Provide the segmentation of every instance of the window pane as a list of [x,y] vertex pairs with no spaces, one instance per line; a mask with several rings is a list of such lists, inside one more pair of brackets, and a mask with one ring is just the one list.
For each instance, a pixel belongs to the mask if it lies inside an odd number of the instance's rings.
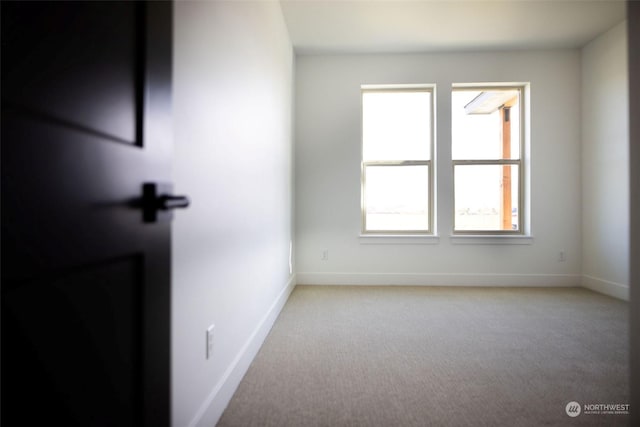
[[452,94],[452,156],[454,160],[518,159],[520,155],[520,123],[519,90],[496,88],[489,90],[470,90],[453,89]]
[[517,165],[456,165],[454,170],[455,188],[455,231],[474,231],[519,230],[518,194],[519,190],[519,177]]
[[431,144],[431,93],[426,91],[401,91],[397,92],[389,91],[366,91],[362,93],[363,109],[363,161],[399,160],[430,160]]
[[429,166],[425,165],[397,166],[374,166],[366,166],[365,173],[366,186],[365,199],[366,231],[382,231],[386,230],[397,231],[428,231],[429,227]]

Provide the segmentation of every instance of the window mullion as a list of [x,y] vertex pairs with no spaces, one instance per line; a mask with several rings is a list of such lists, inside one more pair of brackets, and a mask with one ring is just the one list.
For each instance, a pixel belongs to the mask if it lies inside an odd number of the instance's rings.
[[420,161],[412,160],[396,160],[394,161],[367,161],[363,162],[363,166],[403,166],[424,165],[428,165],[432,164],[430,160],[418,160]]
[[459,165],[521,165],[521,159],[500,159],[496,160],[452,160],[454,166]]

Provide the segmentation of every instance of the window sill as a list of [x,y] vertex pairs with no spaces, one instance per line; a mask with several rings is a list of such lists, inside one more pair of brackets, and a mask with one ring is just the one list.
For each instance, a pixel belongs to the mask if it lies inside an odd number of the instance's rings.
[[417,234],[413,235],[391,234],[360,234],[359,237],[360,244],[385,245],[385,244],[394,245],[418,245],[439,244],[439,236],[435,235],[427,235]]
[[459,235],[450,235],[450,242],[453,244],[463,244],[494,245],[529,245],[533,244],[534,238],[530,235],[465,235],[461,234]]

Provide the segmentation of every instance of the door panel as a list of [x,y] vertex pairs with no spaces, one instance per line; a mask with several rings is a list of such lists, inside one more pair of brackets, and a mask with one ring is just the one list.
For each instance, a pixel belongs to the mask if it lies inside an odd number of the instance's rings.
[[136,55],[140,45],[137,35],[136,15],[142,11],[132,2],[78,2],[72,6],[64,2],[40,2],[36,6],[23,2],[11,2],[3,5],[3,10],[12,16],[3,30],[3,44],[2,59],[12,64],[5,78],[16,83],[3,88],[3,98],[14,105],[27,109],[33,114],[37,114],[94,132],[102,133],[122,142],[135,143],[137,66]]
[[169,426],[170,415],[170,223],[144,224],[140,205],[143,183],[170,179],[171,142],[171,3],[159,2],[5,2],[2,9],[2,425],[127,426]]
[[[38,410],[29,412],[28,420],[31,425],[137,426],[142,422],[141,402],[135,402],[139,397],[141,350],[141,288],[142,260],[141,256],[133,256],[107,262],[75,268],[56,277],[25,282],[4,291],[3,302],[7,323],[2,326],[11,334],[2,338],[13,344],[3,348],[3,363],[10,368],[3,372],[3,380],[11,385],[11,399],[33,404]],[[17,426],[23,420],[12,420]]]

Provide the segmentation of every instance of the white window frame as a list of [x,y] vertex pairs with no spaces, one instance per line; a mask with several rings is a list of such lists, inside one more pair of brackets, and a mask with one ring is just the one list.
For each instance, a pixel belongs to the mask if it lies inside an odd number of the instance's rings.
[[[526,223],[525,201],[527,198],[525,180],[526,129],[529,125],[526,104],[527,106],[528,83],[494,83],[488,84],[466,83],[457,83],[452,85],[451,97],[455,91],[461,91],[506,90],[517,90],[519,94],[519,151],[519,157],[515,159],[499,159],[477,160],[452,159],[452,169],[453,185],[452,200],[453,204],[452,219],[453,236],[494,236],[498,237],[521,236],[527,236]],[[455,181],[455,168],[459,165],[518,165],[518,230],[456,230]],[[453,122],[451,124],[453,136]]]
[[[361,85],[361,92],[361,213],[361,236],[434,236],[434,204],[435,200],[434,193],[434,175],[436,134],[435,111],[436,104],[435,100],[436,92],[436,84],[421,84],[417,85]],[[430,116],[430,145],[429,160],[384,160],[364,161],[364,136],[363,127],[364,121],[363,94],[367,92],[429,92],[431,101]],[[366,219],[366,166],[415,166],[417,165],[427,165],[429,170],[428,197],[429,206],[427,230],[367,230]]]

